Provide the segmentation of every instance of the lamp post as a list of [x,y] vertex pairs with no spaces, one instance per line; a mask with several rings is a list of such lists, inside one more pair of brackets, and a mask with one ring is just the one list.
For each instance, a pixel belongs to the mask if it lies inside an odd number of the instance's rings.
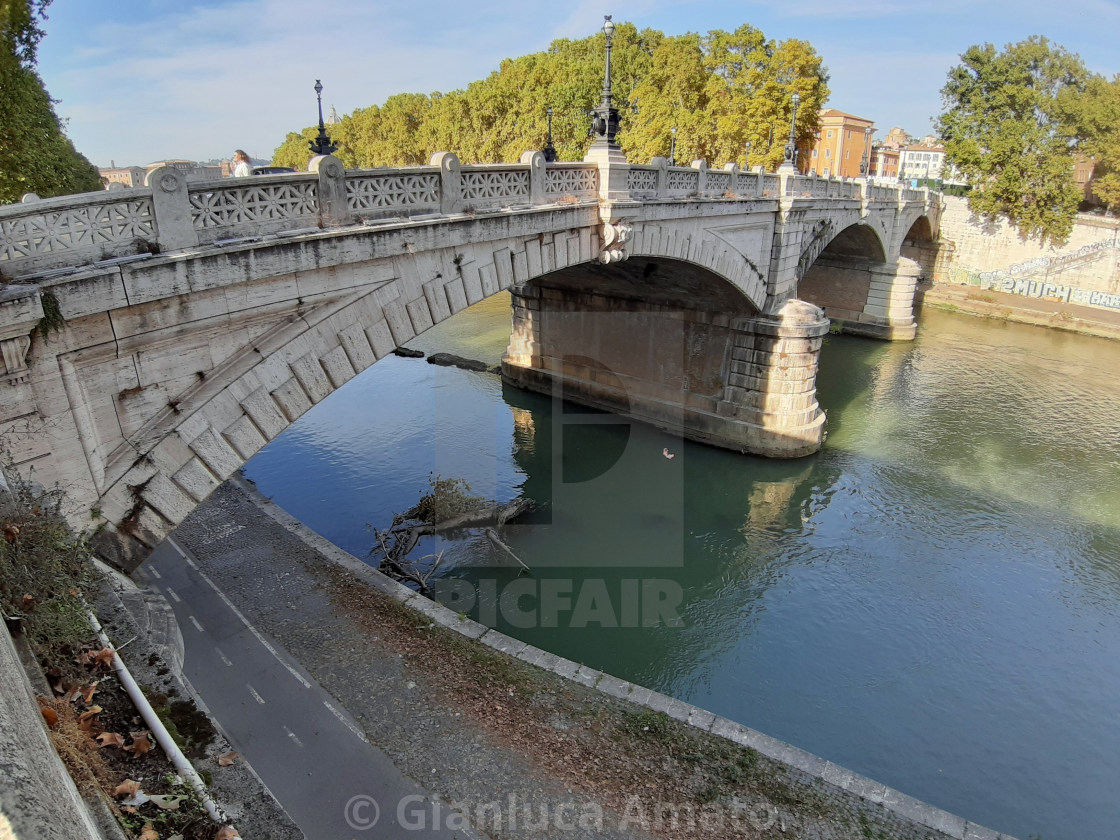
[[675,145],[676,141],[677,127],[673,126],[670,130],[671,134],[671,142],[669,158],[669,166],[675,166]]
[[752,145],[750,141],[746,141],[744,145],[745,145],[744,163],[744,168],[747,172],[750,170],[749,157],[751,146]]
[[869,164],[869,156],[870,140],[872,128],[869,126],[865,128],[865,142],[863,154],[860,165],[860,175],[864,177],[868,176]]
[[337,144],[333,143],[326,132],[323,117],[321,99],[321,94],[323,87],[320,80],[317,79],[314,88],[317,96],[318,104],[318,126],[319,130],[318,135],[315,140],[309,142],[310,150],[316,155],[329,155],[334,153],[338,148]]
[[542,153],[546,162],[551,163],[558,161],[558,153],[553,144],[552,135],[552,123],[553,109],[550,104],[546,109],[548,129],[547,130],[547,141]]
[[791,97],[792,107],[791,123],[789,137],[784,149],[784,160],[781,166],[782,169],[796,169],[796,165],[797,151],[795,137],[796,116],[800,100],[799,94],[795,92]]
[[611,56],[612,40],[615,27],[612,21],[612,16],[606,15],[602,30],[606,38],[606,56],[604,82],[602,92],[602,99],[600,105],[592,111],[593,119],[588,136],[596,137],[596,143],[603,139],[608,146],[615,147],[615,138],[619,129],[619,112],[612,104],[611,75]]

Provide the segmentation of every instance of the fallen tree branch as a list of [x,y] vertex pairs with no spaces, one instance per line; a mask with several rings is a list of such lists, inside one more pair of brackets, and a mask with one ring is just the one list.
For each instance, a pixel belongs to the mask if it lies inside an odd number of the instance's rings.
[[531,570],[512,550],[504,541],[502,541],[495,530],[491,528],[487,528],[485,532],[488,539],[496,546],[503,550],[515,561],[521,566],[524,571],[531,574]]

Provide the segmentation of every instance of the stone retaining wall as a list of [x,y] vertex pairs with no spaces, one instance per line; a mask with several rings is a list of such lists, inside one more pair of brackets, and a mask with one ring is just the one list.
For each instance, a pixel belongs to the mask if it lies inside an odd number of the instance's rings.
[[1079,215],[1068,241],[1061,245],[1041,245],[1035,240],[1024,241],[1015,229],[1004,223],[984,224],[971,214],[965,198],[945,197],[940,232],[941,254],[934,272],[934,282],[976,286],[1001,292],[1120,310],[1120,219]]

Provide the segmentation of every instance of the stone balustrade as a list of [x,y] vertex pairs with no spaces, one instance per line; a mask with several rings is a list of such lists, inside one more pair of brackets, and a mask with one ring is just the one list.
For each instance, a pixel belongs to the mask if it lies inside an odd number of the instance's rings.
[[155,253],[219,244],[229,240],[307,232],[312,229],[447,214],[485,212],[597,200],[764,199],[854,199],[901,202],[928,200],[928,191],[874,186],[865,182],[741,170],[735,163],[714,171],[700,159],[689,166],[671,166],[666,158],[655,157],[648,166],[613,162],[605,174],[595,162],[546,163],[541,152],[526,152],[517,164],[463,166],[452,152],[435,154],[429,166],[348,170],[334,157],[313,158],[309,172],[188,183],[180,171],[165,167],[150,173],[147,187],[68,196],[0,207],[0,279],[7,280],[109,260],[128,260]]

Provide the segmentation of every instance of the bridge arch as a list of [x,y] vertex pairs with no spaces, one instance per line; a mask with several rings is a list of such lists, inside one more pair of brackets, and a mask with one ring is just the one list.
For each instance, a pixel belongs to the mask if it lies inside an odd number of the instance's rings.
[[[921,272],[919,264],[901,253],[889,239],[885,242],[880,229],[870,216],[839,231],[805,266],[798,285],[798,297],[820,306],[830,320],[847,332],[879,338],[896,339],[912,339],[916,331],[913,310],[914,295]],[[803,259],[812,253],[805,252]]]
[[[320,158],[310,173],[189,184],[170,170],[157,174],[149,188],[46,200],[0,210],[0,269],[9,283],[0,302],[0,346],[8,389],[0,388],[0,429],[21,475],[66,489],[73,524],[102,520],[106,554],[123,566],[142,555],[217,485],[290,423],[391,349],[469,305],[508,287],[524,301],[528,324],[535,296],[570,266],[608,262],[602,271],[692,272],[717,293],[692,295],[691,335],[710,352],[710,369],[679,371],[682,383],[706,383],[707,390],[676,389],[694,438],[762,454],[793,457],[819,448],[823,418],[815,399],[815,360],[827,323],[816,306],[796,300],[798,256],[809,223],[845,229],[867,212],[891,255],[900,218],[932,205],[913,191],[725,168],[638,166],[617,160],[547,165],[539,153],[528,153],[518,165],[460,167],[452,155],[438,155],[431,167],[346,172],[334,158]],[[534,367],[535,341],[529,333],[524,344],[512,343],[503,368],[508,378]],[[629,278],[633,289],[649,283],[649,275]],[[821,250],[835,238],[821,226]],[[35,330],[41,319],[58,331]]]

